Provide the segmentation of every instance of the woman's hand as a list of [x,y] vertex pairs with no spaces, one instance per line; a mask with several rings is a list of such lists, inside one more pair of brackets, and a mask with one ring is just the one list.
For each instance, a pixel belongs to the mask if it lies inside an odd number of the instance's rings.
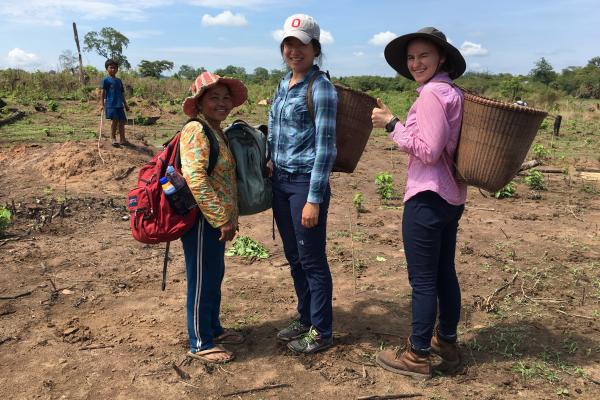
[[377,98],[377,107],[374,108],[372,112],[372,123],[374,128],[384,128],[394,117],[389,108],[382,102],[380,98]]
[[318,223],[320,204],[318,203],[311,203],[307,202],[304,207],[302,211],[302,216],[301,223],[303,227],[307,228],[311,228],[315,227]]
[[235,237],[236,231],[234,224],[230,221],[225,224],[219,227],[221,234],[219,241],[223,242],[230,241]]
[[268,160],[266,164],[266,172],[268,177],[272,177],[273,173],[273,165],[272,160]]

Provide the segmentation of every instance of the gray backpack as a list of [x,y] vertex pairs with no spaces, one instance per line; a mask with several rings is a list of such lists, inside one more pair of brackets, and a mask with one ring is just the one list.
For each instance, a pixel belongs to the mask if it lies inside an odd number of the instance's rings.
[[240,215],[252,215],[271,208],[272,198],[272,190],[271,181],[268,177],[266,168],[267,158],[267,127],[263,125],[252,127],[242,120],[237,120],[224,130],[229,142],[230,149],[236,161],[236,169],[239,198],[239,209]]

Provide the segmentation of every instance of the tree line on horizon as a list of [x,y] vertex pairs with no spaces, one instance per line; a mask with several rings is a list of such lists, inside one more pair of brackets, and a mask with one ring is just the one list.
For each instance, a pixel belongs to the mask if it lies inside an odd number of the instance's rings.
[[[491,92],[511,101],[535,92],[546,92],[550,98],[559,96],[558,91],[577,98],[600,99],[600,55],[590,59],[585,66],[570,66],[557,73],[550,63],[543,57],[537,62],[527,75],[513,75],[509,73],[467,72],[456,83],[467,89],[483,94]],[[159,79],[173,79],[192,80],[206,69],[201,66],[180,65],[179,70],[168,77],[163,74],[174,69],[174,62],[167,60],[141,60],[135,70],[124,54],[124,50],[129,44],[129,38],[111,27],[106,27],[97,32],[88,32],[84,38],[84,51],[96,53],[102,57],[114,59],[122,66],[123,72],[132,76]],[[389,77],[363,75],[333,78],[336,82],[364,92],[380,92],[393,90],[402,91],[415,89],[417,84],[408,80]],[[250,83],[278,82],[288,70],[284,69],[269,70],[263,67],[257,67],[250,73],[243,67],[230,65],[213,71],[219,75],[237,78]],[[60,70],[75,72],[78,62],[78,57],[69,50],[65,50],[59,57]],[[91,66],[85,66],[86,74],[96,76],[102,72]]]

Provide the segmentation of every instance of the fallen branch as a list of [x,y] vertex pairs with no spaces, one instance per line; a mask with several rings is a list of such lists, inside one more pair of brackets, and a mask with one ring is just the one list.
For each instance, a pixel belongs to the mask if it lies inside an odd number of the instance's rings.
[[185,380],[189,380],[191,378],[190,374],[185,371],[177,366],[175,363],[172,363],[171,365],[172,367],[181,379]]
[[[15,237],[13,237],[1,240],[0,242],[0,246],[1,246],[11,241],[16,241],[22,238],[19,236]],[[13,212],[13,215],[17,214]]]
[[130,166],[124,171],[113,179],[117,180],[121,180],[126,178],[135,168],[134,166]]
[[107,345],[101,344],[103,345],[94,345],[86,346],[79,348],[80,351],[91,350],[108,348],[112,348],[115,346],[113,345]]
[[26,292],[11,296],[0,296],[0,300],[11,300],[16,299],[22,297],[28,296],[32,294],[32,291],[27,291],[29,292]]
[[16,111],[7,117],[3,119],[0,120],[0,126],[6,125],[16,121],[19,119],[23,118],[26,114],[24,112],[20,111]]
[[554,310],[564,315],[580,318],[588,320],[596,320],[596,318],[588,316],[570,313],[557,309]]
[[383,335],[386,336],[401,337],[405,337],[405,335],[398,334],[385,332],[376,331],[372,331],[373,334]]
[[574,216],[572,217],[574,217],[578,220],[583,222],[584,220],[576,215],[574,211],[568,207],[565,208]]
[[243,394],[252,393],[260,391],[270,390],[274,389],[287,387],[291,387],[291,385],[289,384],[275,384],[273,385],[267,385],[256,388],[248,389],[246,390],[242,390],[230,393],[224,394],[223,397],[231,397]]
[[523,163],[520,168],[519,171],[522,171],[530,169],[535,167],[541,165],[541,161],[537,160],[534,159]]
[[600,173],[600,169],[596,168],[581,167],[577,167],[574,169],[578,172],[585,172]]
[[18,340],[18,338],[14,336],[10,336],[0,339],[0,345],[1,345],[11,340]]
[[[550,167],[542,167],[540,168],[536,168],[536,170],[542,173],[553,174],[560,174],[565,173],[565,170],[560,168]],[[528,174],[524,171],[519,171],[517,175],[523,176],[522,175]]]
[[398,399],[409,398],[420,397],[424,395],[420,393],[414,393],[412,394],[401,394],[383,395],[379,395],[365,396],[357,397],[357,400],[389,400]]
[[495,310],[496,306],[493,302],[494,297],[514,283],[519,273],[518,271],[513,275],[512,279],[496,289],[492,294],[485,298],[483,298],[480,296],[475,296],[483,300],[479,304],[479,308],[487,312],[491,312]]
[[200,387],[189,383],[182,380],[179,381],[179,382],[191,387],[205,391],[203,390],[206,390]]

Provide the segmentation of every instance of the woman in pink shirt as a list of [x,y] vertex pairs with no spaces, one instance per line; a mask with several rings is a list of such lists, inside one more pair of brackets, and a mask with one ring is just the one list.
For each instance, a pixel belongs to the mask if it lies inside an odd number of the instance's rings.
[[[466,199],[466,185],[456,182],[453,176],[453,161],[458,142],[463,110],[463,96],[461,91],[451,83],[466,70],[466,63],[459,50],[447,42],[445,35],[435,28],[427,27],[416,32],[401,36],[390,42],[385,49],[386,60],[399,74],[418,83],[418,96],[403,124],[378,98],[378,107],[373,110],[372,119],[374,127],[385,128],[401,150],[409,154],[409,158],[402,227],[402,233],[410,283],[412,288],[412,333],[409,338],[406,351],[398,354],[389,350],[380,352],[376,360],[385,369],[405,375],[428,378],[432,375],[430,352],[437,354],[444,360],[438,368],[444,371],[454,370],[462,363],[457,343],[457,326],[459,321],[461,304],[460,290],[454,264],[457,230]],[[439,321],[436,328],[438,308],[439,306]]]

